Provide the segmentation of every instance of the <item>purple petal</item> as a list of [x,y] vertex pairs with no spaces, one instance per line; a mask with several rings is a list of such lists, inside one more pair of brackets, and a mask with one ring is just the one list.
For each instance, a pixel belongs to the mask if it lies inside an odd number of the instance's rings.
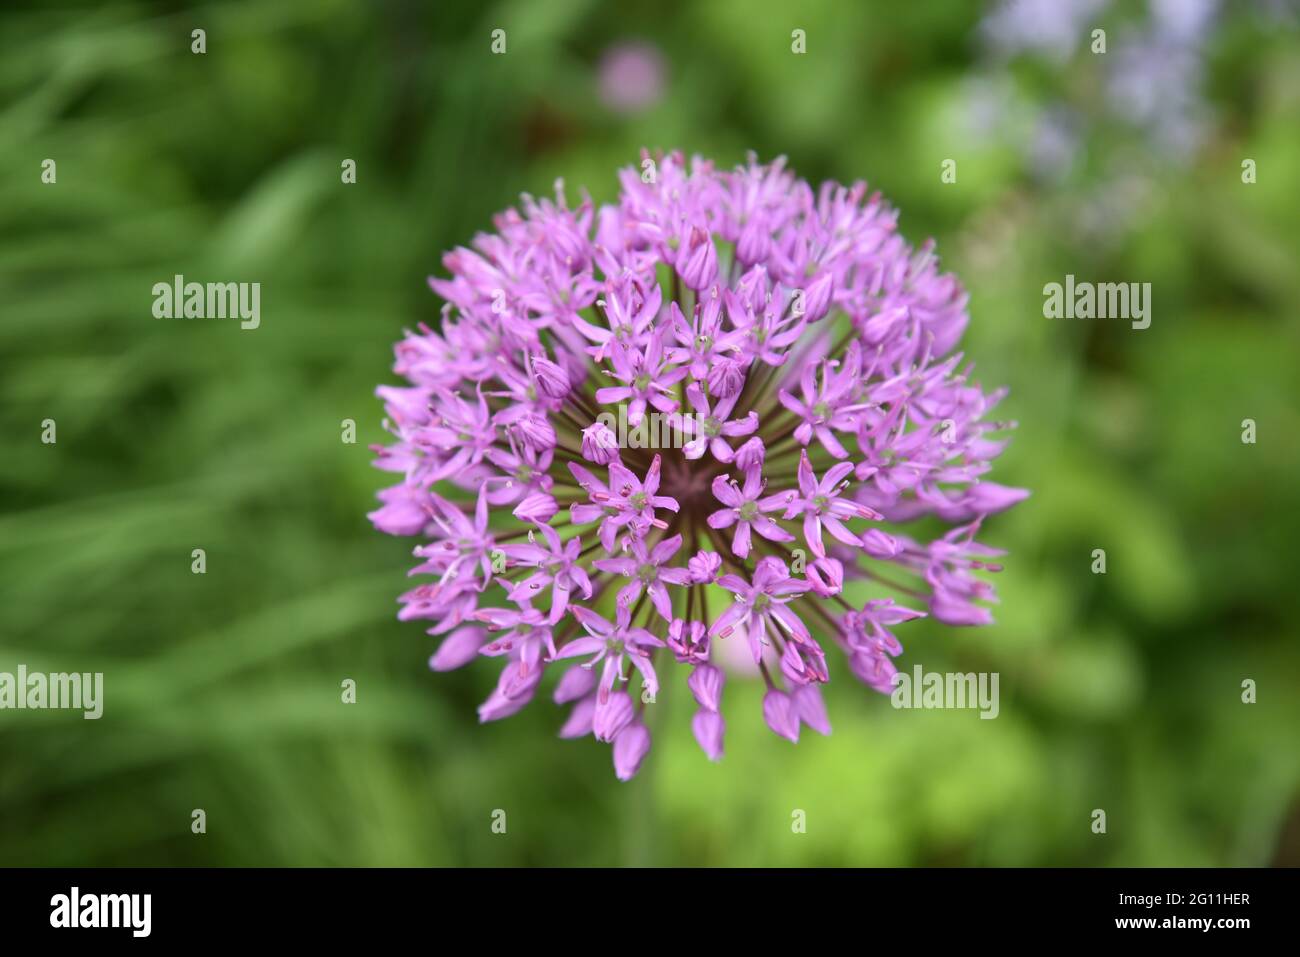
[[448,671],[461,667],[476,658],[479,650],[486,637],[484,629],[474,626],[463,626],[446,637],[428,663],[433,671]]
[[687,682],[688,686],[701,708],[715,712],[720,710],[720,701],[725,675],[720,668],[707,664],[700,664],[695,667]]
[[723,755],[723,740],[725,728],[725,721],[719,713],[706,710],[701,710],[694,715],[691,723],[692,731],[697,742],[710,761],[719,761]]
[[587,696],[594,689],[597,680],[594,668],[585,667],[581,665],[574,665],[566,670],[553,692],[553,699],[556,704],[564,704]]
[[773,687],[767,691],[762,704],[764,720],[772,731],[780,736],[797,743],[799,736],[799,718],[793,702],[788,694]]
[[643,724],[637,723],[628,725],[615,738],[613,744],[613,760],[617,778],[622,781],[630,780],[638,771],[651,746],[650,734]]

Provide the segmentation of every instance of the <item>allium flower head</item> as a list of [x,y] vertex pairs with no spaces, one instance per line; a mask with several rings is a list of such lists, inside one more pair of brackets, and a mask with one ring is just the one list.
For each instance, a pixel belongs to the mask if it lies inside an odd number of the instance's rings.
[[[675,671],[698,705],[690,730],[709,760],[723,757],[722,668],[714,656],[721,642],[740,642],[768,686],[759,716],[776,734],[796,742],[803,724],[825,735],[832,729],[820,688],[831,676],[826,649],[844,653],[841,669],[888,695],[902,649],[891,627],[927,613],[950,626],[986,624],[998,551],[974,540],[984,518],[1023,499],[1029,493],[982,480],[1005,443],[991,434],[1010,425],[985,418],[1004,392],[983,392],[955,350],[967,322],[966,295],[954,277],[941,273],[931,243],[914,250],[897,233],[895,212],[863,184],[810,186],[777,162],[725,170],[674,153],[651,155],[621,173],[619,201],[598,207],[586,196],[571,208],[559,183],[554,201],[524,196],[521,209],[499,214],[495,231],[445,255],[448,278],[429,279],[444,304],[438,330],[422,325],[398,343],[394,371],[407,385],[379,387],[393,443],[377,449],[376,467],[400,476],[369,517],[385,533],[418,537],[416,575],[430,578],[402,596],[401,619],[423,619],[442,640],[430,667],[444,671],[486,656],[504,660],[498,687],[478,711],[483,722],[510,716],[529,704],[547,674],[554,676],[553,701],[570,709],[559,734],[609,742],[617,777],[633,777],[650,751],[654,704]],[[922,517],[956,526],[931,542],[902,527]],[[658,448],[624,438],[622,424],[643,428],[659,419]]]

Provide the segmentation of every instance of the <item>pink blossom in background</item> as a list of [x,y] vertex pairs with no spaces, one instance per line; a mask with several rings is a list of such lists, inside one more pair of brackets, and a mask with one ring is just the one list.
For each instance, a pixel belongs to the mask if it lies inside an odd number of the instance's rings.
[[601,101],[613,111],[621,113],[637,113],[654,106],[663,96],[666,79],[664,59],[657,47],[645,42],[626,42],[608,48],[602,57],[598,67],[598,84]]

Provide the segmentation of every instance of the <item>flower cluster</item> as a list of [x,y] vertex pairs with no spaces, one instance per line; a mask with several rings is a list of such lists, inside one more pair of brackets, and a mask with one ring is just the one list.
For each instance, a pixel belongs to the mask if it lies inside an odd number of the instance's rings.
[[[997,571],[992,549],[974,541],[982,520],[1028,493],[982,480],[1004,445],[987,414],[1003,393],[981,391],[954,350],[968,320],[965,293],[954,277],[940,272],[931,244],[913,250],[896,232],[896,212],[862,184],[813,188],[776,162],[724,171],[674,153],[649,155],[622,173],[618,204],[569,206],[560,183],[554,201],[530,198],[495,219],[496,230],[443,258],[450,278],[429,280],[444,304],[439,329],[422,325],[396,345],[395,371],[407,384],[379,389],[393,443],[376,449],[376,466],[400,476],[370,517],[379,530],[421,538],[413,575],[432,576],[401,597],[401,619],[424,619],[443,641],[429,663],[445,671],[484,655],[504,660],[497,688],[478,710],[483,722],[515,714],[535,696],[548,667],[560,670],[552,698],[570,709],[560,734],[611,743],[617,777],[633,777],[651,746],[646,719],[667,664],[680,663],[698,708],[690,727],[709,759],[723,754],[723,645],[742,650],[768,685],[761,713],[773,732],[796,741],[801,727],[831,731],[819,686],[830,679],[826,648],[838,644],[856,678],[888,694],[901,646],[889,628],[925,613],[954,626],[987,623],[994,590],[976,572]],[[663,449],[617,448],[601,416],[621,406],[634,426],[649,414],[689,424],[686,445]],[[904,536],[897,527],[928,515],[954,527],[935,542]],[[881,597],[849,602],[851,592],[906,596],[926,612]]]

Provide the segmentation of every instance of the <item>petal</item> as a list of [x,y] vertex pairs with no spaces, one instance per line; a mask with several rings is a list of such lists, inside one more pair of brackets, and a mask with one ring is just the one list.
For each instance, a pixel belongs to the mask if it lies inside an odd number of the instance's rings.
[[651,735],[643,724],[630,724],[618,734],[613,743],[613,762],[617,778],[621,781],[627,781],[636,775],[651,746]]
[[737,513],[735,509],[731,508],[725,508],[710,514],[707,518],[707,523],[711,528],[718,529],[723,529],[729,527],[737,521]]
[[846,545],[861,547],[861,539],[848,530],[839,519],[831,515],[824,515],[822,519],[823,524],[833,537]]
[[596,696],[596,703],[593,721],[593,733],[598,740],[609,742],[621,731],[630,724],[634,716],[634,707],[630,696],[625,692],[616,692],[607,694],[603,703],[599,691]]
[[590,654],[597,654],[606,649],[606,639],[593,636],[585,636],[571,640],[558,650],[552,660],[562,660]]
[[782,691],[774,688],[768,690],[763,701],[763,718],[773,732],[794,742],[798,742],[799,732],[799,721],[798,714],[789,695]]
[[650,562],[656,565],[664,563],[676,553],[682,544],[682,535],[678,534],[656,544],[649,554]]
[[615,387],[604,387],[597,390],[595,395],[596,401],[602,404],[613,404],[629,398],[633,395],[633,390],[625,386],[617,386]]
[[633,579],[619,591],[616,600],[618,604],[630,609],[633,603],[639,599],[642,593],[644,586],[643,581],[638,577]]
[[684,586],[692,583],[692,575],[688,568],[676,567],[662,568],[659,571],[659,579],[667,583],[671,584]]
[[597,636],[607,636],[614,630],[614,626],[602,616],[587,608],[580,606],[573,606],[572,612],[582,626],[590,633]]
[[753,519],[751,523],[755,532],[772,541],[784,542],[795,541],[795,536],[784,530],[771,519],[765,515],[760,514]]
[[569,739],[582,737],[592,732],[592,725],[595,708],[595,696],[591,695],[578,701],[559,732],[560,738]]
[[731,545],[731,549],[736,556],[742,559],[747,558],[749,553],[751,540],[750,525],[745,522],[739,522],[736,526]]
[[573,462],[569,462],[568,467],[580,486],[589,492],[596,491],[608,491],[607,487],[588,470],[583,466]]
[[570,518],[572,523],[576,525],[583,525],[592,523],[600,520],[604,514],[603,508],[594,504],[575,504],[570,506]]
[[698,383],[692,383],[686,390],[687,401],[696,414],[700,416],[708,416],[710,410],[708,402]]
[[692,732],[697,742],[710,761],[719,761],[723,755],[723,740],[725,728],[725,722],[721,715],[715,712],[704,710],[699,710],[692,719]]
[[806,498],[812,498],[817,492],[817,483],[807,454],[805,450],[801,455],[800,463],[798,469],[798,481],[801,494]]
[[711,487],[715,498],[726,505],[736,508],[743,504],[743,499],[739,490],[731,479],[725,475],[719,475],[714,479]]
[[629,654],[632,665],[641,675],[643,680],[644,690],[649,691],[651,697],[657,696],[659,689],[659,684],[655,670],[648,654],[634,654]]
[[803,526],[805,538],[810,548],[817,557],[825,557],[825,550],[821,534],[821,522],[819,516],[815,513],[810,511],[805,514]]
[[831,728],[821,691],[817,684],[807,684],[796,689],[791,693],[794,709],[801,721],[823,735],[831,735]]
[[[609,490],[617,496],[626,497],[641,489],[641,483],[630,470],[619,461],[611,461],[608,466],[609,483]],[[570,468],[575,469],[574,465],[570,463]]]
[[822,444],[831,455],[838,459],[843,459],[847,457],[849,453],[839,441],[830,429],[823,426],[815,429],[815,433]]
[[647,588],[652,603],[661,616],[670,621],[672,620],[672,603],[670,595],[662,582],[655,581],[648,584]]
[[752,590],[749,584],[741,577],[732,573],[730,573],[719,578],[717,584],[723,588],[738,594],[749,595]]
[[613,557],[593,560],[592,565],[598,570],[628,576],[632,575],[636,571],[637,565],[635,559],[628,557]]
[[832,495],[836,486],[849,474],[853,471],[854,467],[852,463],[841,462],[831,467],[825,474],[819,486],[820,494]]
[[751,615],[747,622],[747,637],[755,666],[761,663],[764,649],[769,643],[767,639],[767,626],[765,616]]
[[687,682],[688,686],[700,707],[709,711],[719,711],[721,695],[725,679],[724,672],[718,667],[708,664],[700,664],[695,667]]
[[648,496],[655,496],[659,488],[660,483],[661,465],[661,456],[656,454],[647,473],[643,487]]
[[756,431],[759,425],[759,419],[756,412],[751,411],[745,419],[735,420],[725,423],[721,430],[724,435],[731,437],[749,435]]
[[568,668],[562,676],[553,694],[553,699],[556,704],[565,704],[586,696],[593,690],[596,684],[596,675],[594,669],[580,665],[575,665]]
[[712,637],[719,637],[725,630],[729,635],[734,629],[734,625],[748,613],[748,606],[741,602],[736,602],[720,615],[710,628],[708,633]]
[[808,630],[800,618],[786,604],[772,604],[768,610],[770,615],[778,621],[793,637],[805,642],[812,640]]
[[478,651],[486,637],[484,629],[474,626],[462,626],[446,637],[429,661],[430,669],[437,671],[449,671],[460,667],[477,657]]

